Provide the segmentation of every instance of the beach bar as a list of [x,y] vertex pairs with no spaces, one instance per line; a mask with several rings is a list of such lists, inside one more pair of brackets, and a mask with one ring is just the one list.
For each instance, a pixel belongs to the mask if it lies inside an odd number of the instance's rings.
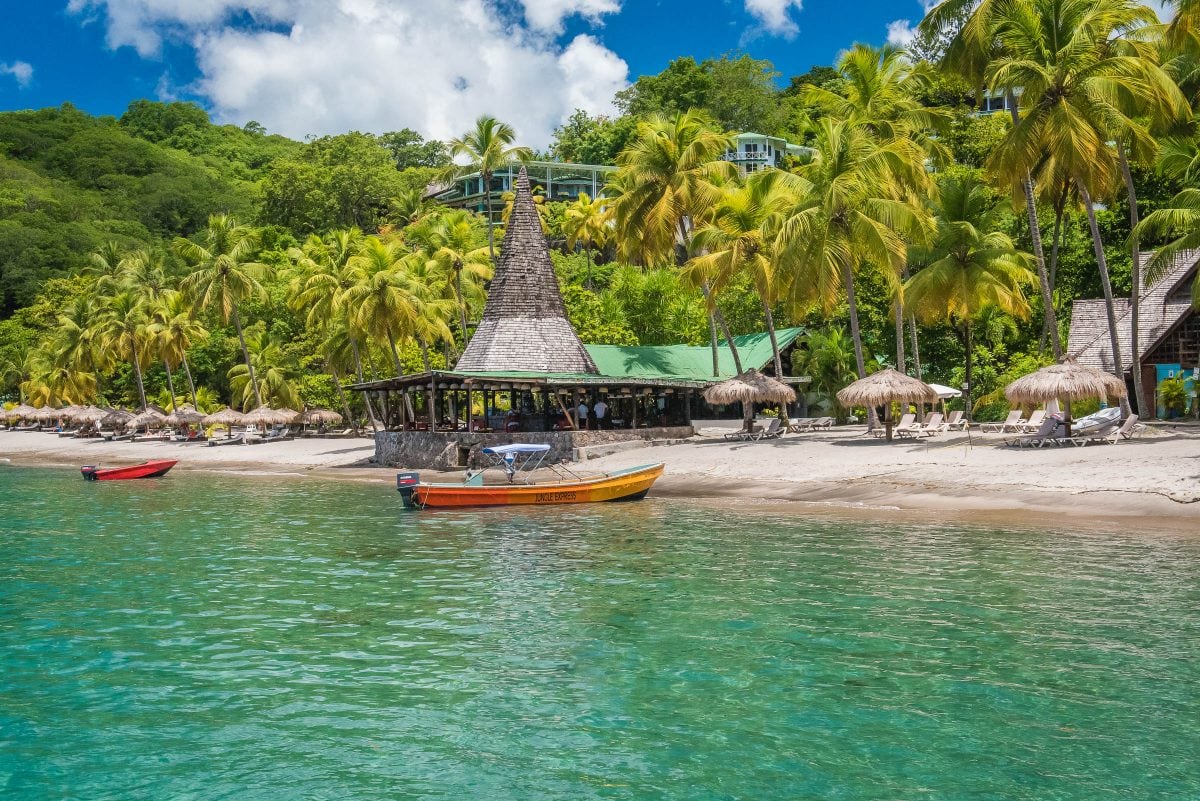
[[[550,459],[580,458],[580,449],[629,441],[677,440],[693,435],[693,415],[705,407],[699,392],[714,381],[732,377],[736,372],[728,347],[719,348],[715,373],[712,349],[705,345],[638,346],[584,345],[569,322],[524,171],[518,175],[516,196],[483,315],[473,336],[452,370],[436,370],[350,385],[364,394],[382,429],[376,432],[376,461],[383,465],[452,470],[474,464],[482,448],[511,442],[550,444]],[[772,363],[771,343],[766,333],[733,338],[744,365],[765,369]],[[780,349],[793,348],[802,330],[794,328],[776,331]],[[787,383],[802,383],[803,379],[782,378]]]

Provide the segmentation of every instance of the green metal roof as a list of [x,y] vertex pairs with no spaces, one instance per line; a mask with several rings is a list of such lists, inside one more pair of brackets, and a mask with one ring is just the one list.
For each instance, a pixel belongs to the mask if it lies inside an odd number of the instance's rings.
[[[584,345],[598,367],[599,373],[540,373],[516,371],[436,371],[350,385],[350,390],[393,389],[422,385],[430,381],[498,381],[547,385],[575,384],[580,386],[593,385],[673,386],[691,388],[701,388],[715,381],[736,375],[731,353],[722,340],[718,353],[718,377],[712,375],[712,352],[709,345],[632,346]],[[744,368],[762,369],[772,362],[773,355],[769,336],[766,332],[733,337]],[[781,350],[790,346],[805,330],[798,328],[777,329],[776,338]]]
[[[680,379],[692,381],[713,381],[711,346],[672,345],[668,346],[625,346],[585,344],[601,375],[608,377],[656,379]],[[765,332],[733,337],[744,368],[762,368],[771,363],[773,356],[769,335]],[[736,372],[730,349],[722,344],[718,353],[718,370],[722,379],[734,376]],[[776,329],[776,339],[781,350],[791,345],[803,332],[802,328]]]

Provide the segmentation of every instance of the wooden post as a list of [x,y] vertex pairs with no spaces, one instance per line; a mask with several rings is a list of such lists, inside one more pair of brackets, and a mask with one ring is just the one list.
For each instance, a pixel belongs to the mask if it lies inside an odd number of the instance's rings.
[[465,393],[467,410],[467,431],[469,432],[473,431],[474,425],[473,411],[472,396],[472,392],[469,384],[465,384],[466,389]]
[[430,427],[430,431],[436,430],[436,379],[431,379],[427,394],[428,408],[428,414]]

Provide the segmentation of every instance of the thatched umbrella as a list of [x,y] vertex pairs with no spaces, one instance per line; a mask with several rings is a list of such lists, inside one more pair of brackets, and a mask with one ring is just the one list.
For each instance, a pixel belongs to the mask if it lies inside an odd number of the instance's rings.
[[885,406],[884,422],[887,442],[892,440],[892,421],[890,417],[890,407],[893,402],[908,403],[936,403],[938,399],[937,392],[920,380],[908,376],[891,368],[886,368],[853,383],[839,391],[836,396],[844,407],[861,406],[870,407]]
[[128,421],[127,425],[133,428],[137,428],[146,427],[147,429],[152,425],[160,425],[166,420],[166,415],[155,407],[149,407]]
[[34,412],[29,414],[27,419],[33,420],[43,424],[60,418],[62,414],[62,410],[47,405],[36,409]]
[[272,409],[264,405],[244,414],[243,423],[263,426],[292,423],[300,414],[290,409]]
[[710,404],[723,405],[739,402],[743,405],[745,431],[751,430],[754,404],[776,402],[783,404],[796,400],[796,394],[793,389],[773,378],[759,373],[756,369],[752,368],[739,375],[708,387],[702,393],[705,400]]
[[109,414],[109,410],[93,406],[87,406],[79,409],[71,415],[71,419],[80,424],[94,424],[105,418]]
[[106,416],[99,421],[101,426],[110,426],[116,428],[125,428],[135,417],[133,413],[120,409],[110,409]]
[[1066,436],[1070,436],[1071,417],[1070,406],[1072,401],[1095,398],[1118,400],[1127,396],[1127,389],[1124,381],[1105,371],[1078,364],[1073,357],[1066,357],[1062,362],[1042,368],[1011,383],[1005,389],[1005,397],[1014,405],[1035,405],[1057,399],[1065,404]]
[[26,404],[21,404],[4,413],[4,417],[8,419],[31,419],[33,415],[38,411],[35,408]]
[[57,415],[58,419],[78,422],[77,415],[88,407],[71,404],[57,411]]
[[198,411],[190,405],[182,405],[165,418],[166,423],[173,426],[181,426],[201,423],[205,418],[204,414]]
[[232,437],[232,426],[244,423],[244,415],[235,409],[228,407],[206,416],[201,423],[208,426],[222,426],[226,428],[228,438]]
[[342,415],[334,411],[323,409],[309,409],[302,412],[300,420],[306,424],[335,424],[340,423],[343,419]]

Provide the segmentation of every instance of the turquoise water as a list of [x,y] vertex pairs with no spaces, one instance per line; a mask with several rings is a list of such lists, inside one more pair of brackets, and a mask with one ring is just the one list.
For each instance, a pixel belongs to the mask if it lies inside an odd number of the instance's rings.
[[948,799],[1192,799],[1200,797],[1200,541],[1105,533],[1082,534],[826,522],[790,515],[756,515],[666,501],[526,512],[405,513],[388,486],[180,474],[146,482],[85,483],[73,472],[0,468],[0,799],[66,799]]

